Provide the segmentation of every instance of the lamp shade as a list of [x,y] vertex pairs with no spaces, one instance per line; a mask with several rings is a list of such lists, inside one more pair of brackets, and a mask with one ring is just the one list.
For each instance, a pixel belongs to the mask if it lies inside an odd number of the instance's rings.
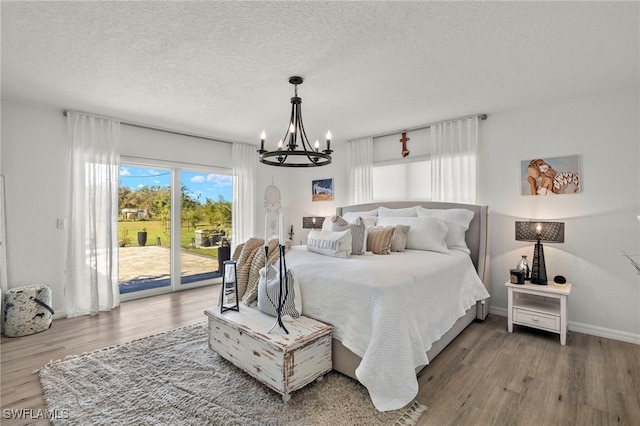
[[303,217],[303,228],[306,229],[320,229],[322,228],[325,217]]
[[524,241],[558,243],[564,243],[564,222],[543,222],[533,221],[521,222],[515,221],[515,239],[518,241]]

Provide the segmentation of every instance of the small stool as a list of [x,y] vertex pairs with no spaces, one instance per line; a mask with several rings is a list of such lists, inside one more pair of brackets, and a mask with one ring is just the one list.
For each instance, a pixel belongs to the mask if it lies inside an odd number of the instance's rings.
[[54,312],[51,307],[52,301],[52,293],[50,285],[33,285],[9,289],[5,295],[4,308],[4,328],[3,332],[6,337],[19,337],[37,333],[50,328]]

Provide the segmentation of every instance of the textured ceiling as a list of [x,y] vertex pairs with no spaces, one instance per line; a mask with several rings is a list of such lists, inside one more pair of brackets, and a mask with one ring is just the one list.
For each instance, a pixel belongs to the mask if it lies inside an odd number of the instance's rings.
[[287,77],[299,74],[306,79],[298,91],[303,100],[303,116],[309,139],[320,138],[330,128],[336,142],[476,113],[491,113],[610,89],[639,85],[640,2],[168,2],[1,2],[2,96],[64,109],[71,109],[230,140],[257,143],[261,131],[265,128],[273,143],[284,134],[290,110],[289,98],[294,94]]

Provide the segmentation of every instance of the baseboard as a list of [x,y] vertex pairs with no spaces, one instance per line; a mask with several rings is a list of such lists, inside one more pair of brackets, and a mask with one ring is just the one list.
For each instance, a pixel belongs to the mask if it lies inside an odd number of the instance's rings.
[[500,316],[507,317],[508,315],[508,310],[505,308],[497,307],[492,305],[491,304],[489,313],[494,314]]
[[[568,330],[591,335],[640,345],[640,335],[622,331],[610,329],[593,325],[580,323],[569,321],[568,326]],[[506,308],[491,306],[490,309],[490,313],[500,316],[507,317],[509,312]]]
[[55,313],[52,318],[54,320],[64,318],[68,317],[65,310],[56,310]]
[[569,330],[591,335],[608,338],[640,345],[640,335],[622,331],[605,328],[587,324],[572,322],[570,321],[568,325]]

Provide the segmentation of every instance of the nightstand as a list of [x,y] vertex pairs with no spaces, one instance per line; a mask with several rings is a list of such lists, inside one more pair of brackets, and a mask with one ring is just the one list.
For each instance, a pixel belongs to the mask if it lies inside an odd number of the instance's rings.
[[567,284],[560,286],[551,283],[547,285],[523,284],[514,284],[506,281],[505,285],[508,289],[508,332],[513,333],[513,324],[517,324],[553,332],[560,334],[561,345],[566,345],[567,323],[567,305],[568,297],[571,291],[572,284]]

